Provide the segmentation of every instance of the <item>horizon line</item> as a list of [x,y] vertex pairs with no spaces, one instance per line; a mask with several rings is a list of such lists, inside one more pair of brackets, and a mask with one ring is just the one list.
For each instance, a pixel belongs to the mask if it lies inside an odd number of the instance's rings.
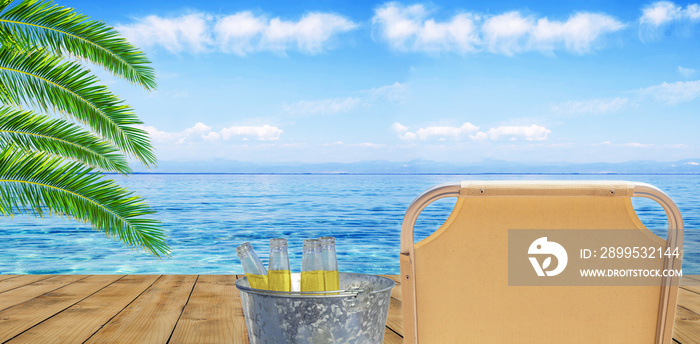
[[[165,175],[169,174],[184,175],[700,175],[700,172],[469,172],[465,173],[449,172],[132,172],[131,175],[142,174]],[[112,172],[94,172],[109,175],[123,175],[122,173]]]

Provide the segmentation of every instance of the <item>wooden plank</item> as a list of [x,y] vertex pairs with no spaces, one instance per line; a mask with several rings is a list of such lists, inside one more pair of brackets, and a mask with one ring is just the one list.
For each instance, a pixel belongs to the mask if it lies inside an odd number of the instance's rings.
[[692,311],[700,315],[700,293],[694,291],[688,290],[685,288],[681,288],[679,289],[677,305]]
[[2,310],[29,300],[67,285],[86,277],[87,276],[73,275],[58,275],[13,289],[7,291],[1,294],[0,301],[0,310]]
[[118,275],[97,275],[90,276],[58,289],[9,308],[0,312],[0,343],[8,340],[69,307],[117,280],[123,277]]
[[173,344],[178,343],[248,343],[247,334],[239,294],[234,285],[235,275],[200,275],[180,319],[177,324],[169,342]]
[[40,343],[44,344],[57,343],[82,343],[96,332],[106,323],[134,300],[161,276],[154,275],[127,275],[68,308],[58,314],[35,326],[13,339],[8,343]]
[[0,282],[0,293],[20,287],[42,280],[53,277],[55,275],[20,275],[15,278],[7,279]]
[[699,294],[700,294],[700,285],[696,286],[682,286],[679,288],[683,289]]
[[403,333],[402,324],[403,315],[402,314],[401,302],[402,298],[401,289],[401,275],[382,275],[393,280],[397,283],[392,290],[388,316],[384,339],[383,343],[398,344],[403,344],[403,338],[401,334]]
[[391,298],[390,300],[389,311],[387,319],[387,324],[385,325],[401,336],[403,336],[403,321],[402,306],[401,301]]
[[398,285],[402,284],[401,283],[401,280],[400,275],[378,275],[384,277],[391,279]]
[[194,286],[197,275],[164,275],[149,288],[137,299],[127,307],[84,343],[166,343],[171,335]]
[[678,303],[674,324],[673,339],[680,343],[687,344],[697,343],[700,342],[700,313],[693,311],[700,303],[700,295],[686,290],[679,290]]
[[383,344],[403,344],[403,338],[397,334],[387,327],[385,330],[383,341]]
[[20,276],[21,275],[0,275],[0,281],[8,279],[13,278]]

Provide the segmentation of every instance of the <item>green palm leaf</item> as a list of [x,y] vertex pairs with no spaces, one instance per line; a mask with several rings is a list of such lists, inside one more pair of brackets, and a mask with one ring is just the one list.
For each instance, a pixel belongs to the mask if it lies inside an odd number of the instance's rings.
[[[149,90],[156,89],[155,75],[154,71],[145,55],[119,35],[116,30],[99,21],[91,20],[84,15],[76,13],[73,9],[56,5],[49,1],[26,0],[0,13],[0,27],[4,27],[21,41],[29,42],[33,44],[50,48],[60,55],[76,56],[100,65],[104,67],[112,73]],[[5,5],[0,7],[5,8],[10,1],[3,1]]]
[[0,146],[5,147],[14,146],[25,150],[42,151],[74,160],[79,161],[88,166],[99,169],[104,172],[118,172],[126,174],[131,172],[124,156],[111,144],[93,135],[89,132],[74,124],[61,119],[51,119],[46,116],[38,115],[30,111],[15,110],[5,106],[0,106]]
[[117,237],[132,248],[143,249],[156,256],[169,255],[168,247],[164,240],[164,235],[159,227],[160,221],[140,217],[154,213],[142,199],[109,180],[76,162],[66,163],[61,158],[48,156],[44,153],[22,151],[12,147],[4,147],[0,154],[0,212],[6,216],[10,216],[15,212],[33,211],[37,216],[43,216],[46,211],[92,224],[94,228],[110,237]]
[[86,125],[129,155],[137,158],[146,165],[154,165],[156,161],[147,132],[131,125],[142,123],[131,108],[120,100],[105,87],[96,84],[97,79],[79,64],[65,61],[47,51],[38,50],[18,52],[5,48],[0,48],[0,101],[8,104],[36,106],[46,111],[58,111],[73,118]]

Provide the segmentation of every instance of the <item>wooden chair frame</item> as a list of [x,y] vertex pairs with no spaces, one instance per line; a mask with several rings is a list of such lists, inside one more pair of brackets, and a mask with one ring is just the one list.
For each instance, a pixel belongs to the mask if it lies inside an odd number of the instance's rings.
[[[413,201],[406,212],[402,225],[401,236],[401,270],[403,303],[404,339],[406,343],[418,343],[418,324],[417,319],[421,314],[417,314],[415,289],[416,285],[415,278],[414,227],[417,219],[422,210],[436,200],[448,197],[489,197],[489,191],[481,189],[477,196],[465,196],[460,182],[436,186],[426,191]],[[644,183],[633,183],[633,197],[644,197],[655,201],[662,206],[668,219],[667,247],[682,247],[684,231],[683,222],[679,209],[669,196],[654,186]],[[655,343],[660,344],[671,343],[672,337],[677,291],[679,276],[674,277],[666,277],[662,287],[657,324]],[[663,264],[664,269],[680,269],[681,259],[669,259],[665,257]],[[532,188],[520,191],[519,196],[548,196],[548,194]],[[541,185],[549,185],[558,183],[551,181],[541,181]],[[581,183],[591,183],[587,181]]]

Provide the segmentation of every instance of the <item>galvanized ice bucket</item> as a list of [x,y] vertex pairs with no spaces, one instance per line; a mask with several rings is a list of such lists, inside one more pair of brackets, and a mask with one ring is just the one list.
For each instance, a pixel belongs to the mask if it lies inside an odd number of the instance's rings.
[[238,279],[235,284],[240,293],[250,343],[364,343],[382,343],[391,295],[391,290],[395,284],[393,280],[379,276],[353,273],[339,273],[340,290],[335,292],[298,292],[300,274],[292,274],[292,292],[276,292],[250,288],[246,277]]

